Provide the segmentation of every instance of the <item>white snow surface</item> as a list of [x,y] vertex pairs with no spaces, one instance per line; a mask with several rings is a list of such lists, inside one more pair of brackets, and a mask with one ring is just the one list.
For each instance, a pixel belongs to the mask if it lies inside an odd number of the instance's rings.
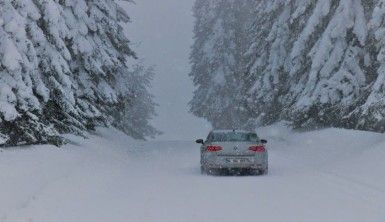
[[385,138],[383,134],[337,129],[327,129],[304,133],[294,132],[280,125],[257,130],[261,137],[269,140],[268,148],[270,156],[270,171],[268,176],[209,176],[201,175],[199,169],[199,146],[190,141],[164,141],[138,142],[113,129],[100,129],[87,140],[71,137],[74,142],[59,149],[51,146],[22,147],[0,150],[0,222],[104,222],[108,221],[119,222],[210,222],[245,221],[292,222],[383,222],[385,217]]

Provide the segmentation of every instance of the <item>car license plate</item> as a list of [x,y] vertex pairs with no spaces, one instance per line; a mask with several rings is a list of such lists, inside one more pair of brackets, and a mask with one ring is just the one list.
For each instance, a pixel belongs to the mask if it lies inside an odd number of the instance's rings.
[[249,160],[244,158],[229,158],[228,157],[227,162],[232,163],[245,163],[249,162]]

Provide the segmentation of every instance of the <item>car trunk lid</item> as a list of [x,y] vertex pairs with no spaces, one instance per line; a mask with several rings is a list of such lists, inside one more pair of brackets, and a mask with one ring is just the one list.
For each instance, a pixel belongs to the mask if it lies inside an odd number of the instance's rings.
[[245,142],[221,142],[216,144],[222,147],[222,148],[221,152],[218,152],[218,155],[223,156],[253,156],[256,154],[255,153],[249,150],[249,147],[253,145],[253,143]]

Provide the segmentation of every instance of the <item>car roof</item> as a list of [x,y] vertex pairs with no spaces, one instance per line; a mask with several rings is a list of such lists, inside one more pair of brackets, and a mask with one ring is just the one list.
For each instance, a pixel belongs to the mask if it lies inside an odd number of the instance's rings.
[[255,133],[257,132],[250,131],[230,129],[226,129],[222,130],[212,130],[211,133],[230,133],[234,132],[241,133]]

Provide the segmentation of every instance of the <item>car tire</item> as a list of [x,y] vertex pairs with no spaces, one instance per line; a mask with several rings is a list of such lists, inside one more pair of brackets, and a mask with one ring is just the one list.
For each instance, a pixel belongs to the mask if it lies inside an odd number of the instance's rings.
[[261,175],[267,175],[268,173],[268,169],[263,169],[261,170],[251,170],[250,173],[252,175],[258,176]]
[[213,168],[208,168],[206,169],[205,167],[205,174],[208,175],[219,175],[217,174],[221,171],[219,169]]
[[256,176],[261,174],[261,171],[259,170],[250,170],[249,173],[250,171],[250,175],[252,175]]
[[267,175],[268,173],[268,168],[267,168],[263,170],[260,170],[260,175]]
[[203,175],[207,174],[206,170],[204,166],[201,166],[201,170],[200,170],[202,175]]

